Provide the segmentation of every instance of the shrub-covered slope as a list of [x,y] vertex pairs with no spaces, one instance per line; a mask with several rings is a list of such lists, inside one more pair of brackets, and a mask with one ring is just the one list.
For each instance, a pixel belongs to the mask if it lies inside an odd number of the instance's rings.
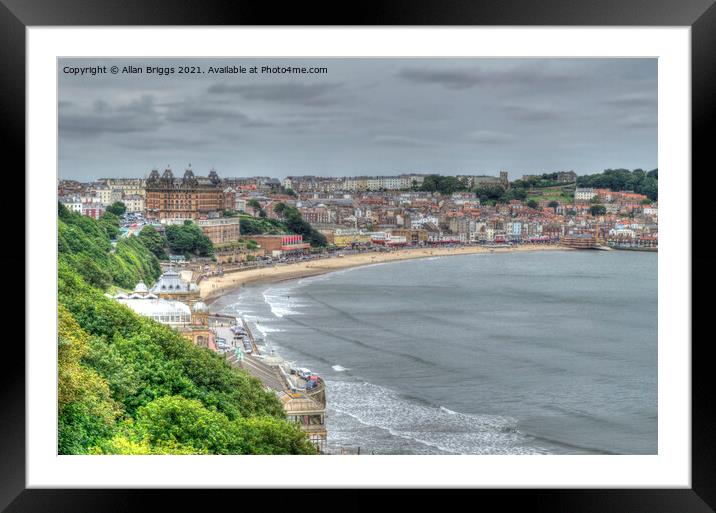
[[226,364],[222,357],[207,349],[197,347],[170,328],[138,315],[126,307],[104,296],[103,289],[113,285],[130,288],[140,279],[151,283],[160,273],[157,258],[135,237],[118,241],[114,253],[107,230],[98,221],[61,210],[60,219],[58,290],[58,362],[59,454],[312,454],[316,451],[300,428],[286,420],[280,403],[273,393],[265,390],[257,379]]

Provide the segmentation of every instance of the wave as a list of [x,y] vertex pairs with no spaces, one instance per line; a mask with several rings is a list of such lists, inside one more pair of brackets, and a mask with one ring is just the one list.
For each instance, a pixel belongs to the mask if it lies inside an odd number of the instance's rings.
[[334,371],[339,372],[344,372],[350,370],[349,368],[346,368],[340,365],[333,365],[332,368]]
[[289,293],[291,289],[284,287],[277,288],[270,288],[263,291],[263,297],[265,302],[269,307],[273,315],[277,318],[282,318],[288,315],[300,315],[298,308],[306,306],[306,304],[297,300],[296,298],[292,298]]
[[265,338],[267,334],[272,333],[284,332],[286,330],[278,328],[271,327],[264,324],[257,323],[255,326],[256,328]]
[[[384,430],[393,436],[424,446],[431,447],[448,454],[546,454],[547,450],[532,444],[532,439],[517,431],[517,422],[515,418],[493,415],[469,414],[453,411],[446,408],[423,404],[407,400],[391,389],[366,382],[327,381],[328,408],[354,419],[363,425]],[[329,442],[332,433],[329,428]]]

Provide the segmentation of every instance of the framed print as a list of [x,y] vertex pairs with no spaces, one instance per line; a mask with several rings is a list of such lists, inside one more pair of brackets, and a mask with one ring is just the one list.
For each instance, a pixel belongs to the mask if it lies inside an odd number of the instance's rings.
[[2,1],[2,38],[4,139],[24,170],[26,259],[14,243],[4,261],[12,278],[25,268],[25,348],[4,359],[0,505],[9,511],[134,509],[157,489],[201,488],[195,495],[165,489],[185,505],[216,492],[232,500],[248,488],[334,489],[353,488],[459,488],[518,507],[550,511],[712,511],[716,503],[711,388],[706,337],[693,335],[692,321],[708,320],[708,301],[692,300],[691,278],[700,262],[697,284],[706,289],[713,275],[691,250],[692,234],[705,234],[710,173],[690,171],[704,166],[714,103],[716,8],[707,1],[680,3],[547,2],[538,8],[527,2],[410,6],[389,2],[346,19],[327,12],[266,11],[252,6],[160,2],[127,6],[104,0],[100,12],[71,1],[59,3]]

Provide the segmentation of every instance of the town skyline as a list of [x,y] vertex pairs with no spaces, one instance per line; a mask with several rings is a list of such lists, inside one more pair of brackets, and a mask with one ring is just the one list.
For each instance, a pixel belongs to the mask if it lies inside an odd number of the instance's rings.
[[[89,181],[108,176],[144,178],[154,169],[181,172],[189,166],[202,175],[214,168],[227,177],[273,176],[391,176],[406,173],[457,175],[496,175],[505,168],[514,176],[572,170],[579,175],[597,173],[609,168],[653,169],[657,166],[657,61],[653,59],[161,59],[165,65],[235,65],[255,62],[290,66],[325,65],[327,74],[242,76],[207,74],[192,76],[141,74],[82,76],[59,73],[59,178]],[[60,66],[124,63],[142,66],[157,65],[158,59],[61,59]]]

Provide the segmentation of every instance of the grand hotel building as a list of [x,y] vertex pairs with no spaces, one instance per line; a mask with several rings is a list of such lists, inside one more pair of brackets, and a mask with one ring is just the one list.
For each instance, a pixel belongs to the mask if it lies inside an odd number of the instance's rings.
[[155,169],[150,174],[146,181],[146,218],[157,220],[180,219],[195,219],[204,218],[213,212],[218,212],[226,208],[225,196],[221,186],[221,180],[215,170],[211,170],[208,177],[195,176],[191,169],[187,169],[181,179],[175,178],[171,170],[167,168],[162,175]]

